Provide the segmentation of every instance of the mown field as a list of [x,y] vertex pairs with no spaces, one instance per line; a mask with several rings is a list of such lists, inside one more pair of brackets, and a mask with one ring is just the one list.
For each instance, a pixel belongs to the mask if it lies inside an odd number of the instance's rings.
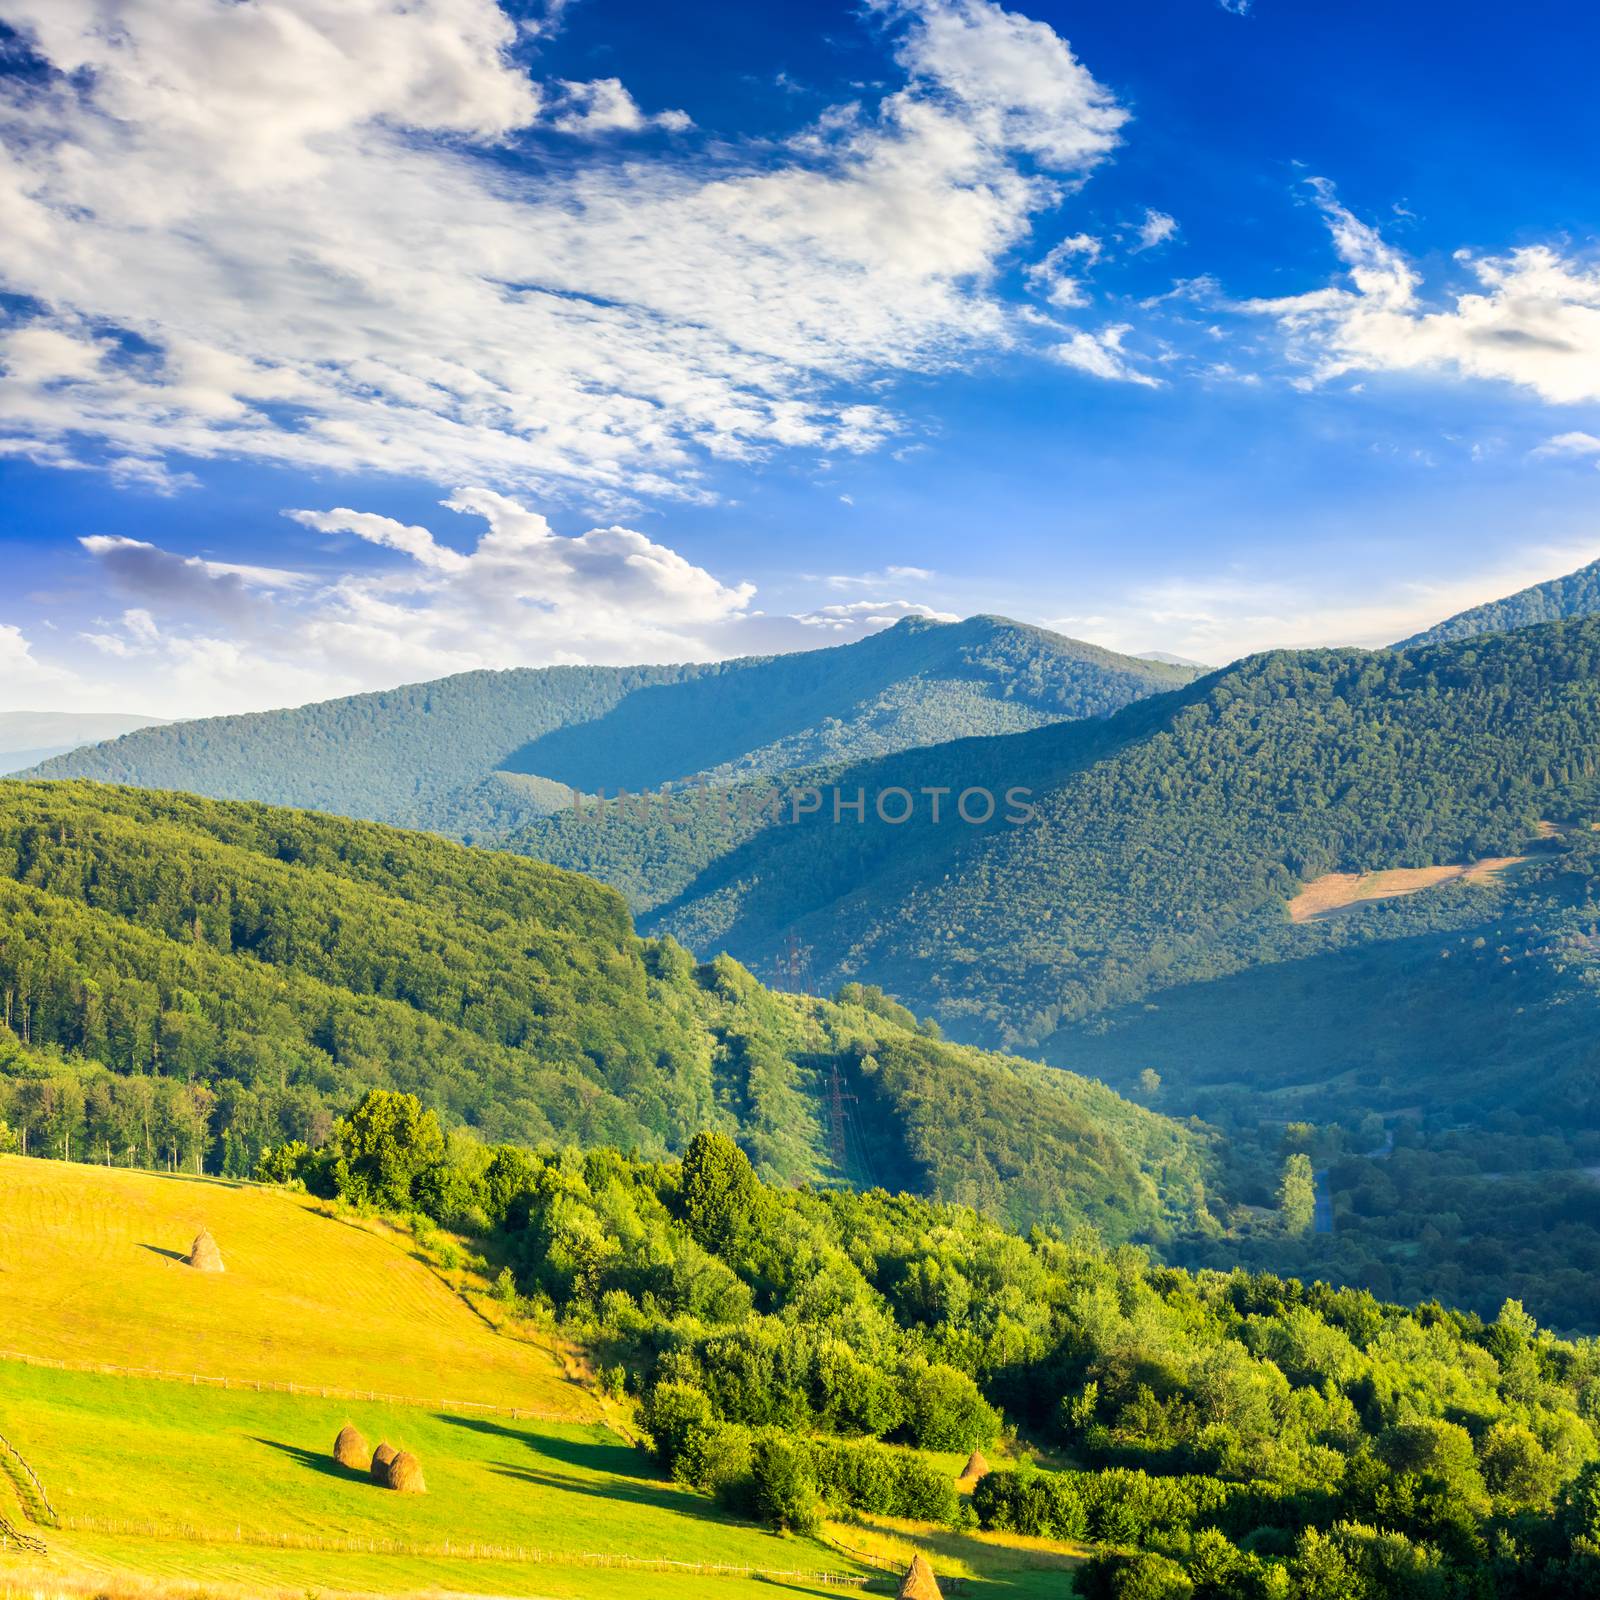
[[[592,1398],[570,1375],[570,1356],[552,1343],[533,1344],[497,1333],[461,1292],[483,1287],[461,1272],[453,1287],[419,1257],[411,1240],[379,1225],[329,1215],[320,1201],[251,1185],[0,1156],[0,1284],[6,1312],[0,1324],[0,1351],[65,1360],[306,1385],[380,1390],[385,1393],[516,1406],[580,1419],[599,1415]],[[181,1261],[202,1226],[214,1233],[228,1269],[222,1275],[195,1274]]]
[[[886,1566],[921,1548],[969,1591],[1022,1600],[1070,1594],[1067,1553],[913,1527],[834,1527],[826,1539],[783,1537],[724,1515],[711,1500],[661,1480],[646,1455],[608,1427],[570,1352],[499,1332],[473,1305],[481,1285],[468,1270],[441,1277],[406,1236],[283,1193],[234,1184],[0,1157],[0,1350],[0,1429],[43,1481],[58,1521],[32,1521],[9,1478],[0,1475],[0,1516],[47,1543],[47,1557],[0,1549],[0,1596],[182,1596],[445,1593],[606,1600],[797,1593],[893,1592]],[[421,1458],[429,1493],[402,1497],[333,1462],[332,1441],[346,1421]],[[179,1259],[201,1225],[214,1232],[228,1268],[221,1276],[196,1273]],[[90,1369],[94,1363],[228,1380],[205,1382]],[[373,1391],[429,1403],[350,1398]]]

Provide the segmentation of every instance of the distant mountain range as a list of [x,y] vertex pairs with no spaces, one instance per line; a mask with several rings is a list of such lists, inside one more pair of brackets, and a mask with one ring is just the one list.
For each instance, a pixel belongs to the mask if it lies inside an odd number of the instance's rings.
[[1105,716],[1144,696],[1189,683],[1196,669],[1128,657],[1001,618],[980,616],[950,625],[913,618],[852,645],[780,656],[701,664],[621,668],[567,667],[476,673],[288,710],[185,722],[46,761],[32,776],[74,777],[293,805],[494,841],[565,803],[572,791],[639,791],[702,778],[718,783],[764,778],[972,735],[1024,731],[1064,720]]
[[0,776],[30,767],[55,756],[160,723],[160,719],[143,716],[108,713],[17,712],[0,713]]
[[[1600,820],[1600,621],[1532,621],[1549,609],[1584,609],[1600,584],[1600,564],[1430,629],[1461,638],[1394,649],[1269,652],[1198,679],[1192,667],[1135,660],[990,616],[950,625],[911,620],[851,647],[707,665],[481,673],[298,709],[155,728],[45,763],[39,773],[261,799],[422,826],[583,871],[624,890],[650,932],[668,932],[702,955],[724,948],[772,980],[877,983],[962,1038],[1082,1066],[1128,1088],[1146,1065],[1209,1096],[1240,1078],[1341,1109],[1437,1093],[1481,1109],[1535,1098],[1593,1120],[1575,1087],[1592,1068],[1578,1034],[1543,1026],[1550,1005],[1592,1006],[1589,945],[1578,926],[1591,889],[1588,823]],[[1285,907],[1312,880],[1505,856],[1518,865],[1297,923]],[[1411,1035],[1375,1022],[1372,1002],[1400,982],[1428,992],[1441,1020]],[[1508,957],[1489,971],[1480,955],[1431,966],[1434,935],[1471,931]],[[613,798],[699,779],[716,799],[672,811]],[[1539,1004],[1494,1011],[1493,985],[1509,965]],[[967,823],[951,810],[968,789],[996,796],[995,817]],[[920,801],[907,821],[877,814],[876,798],[896,791]],[[1022,790],[1039,820],[1010,826],[1003,796]],[[1550,1067],[1542,1079],[1516,1069],[1531,1059]],[[1434,1045],[1456,1040],[1447,1071]]]
[[1399,643],[1396,648],[1459,640],[1559,620],[1571,620],[1600,614],[1600,561],[1595,561],[1570,574],[1529,587],[1510,596],[1469,609]]
[[[645,920],[697,949],[727,948],[760,971],[775,972],[795,943],[810,951],[823,986],[852,978],[877,983],[962,1036],[1083,1064],[1125,1083],[1142,1067],[1183,1074],[1200,1036],[1161,1028],[1144,1008],[1181,989],[1192,1021],[1201,996],[1239,992],[1245,974],[1282,961],[1338,967],[1338,952],[1369,941],[1493,921],[1516,895],[1532,928],[1516,944],[1586,1014],[1593,1010],[1583,918],[1598,854],[1590,830],[1600,817],[1600,619],[1391,653],[1348,650],[1269,653],[1101,720],[913,750],[828,774],[844,794],[1030,790],[1038,821],[971,825],[922,804],[908,822],[832,820],[826,810],[751,835]],[[1595,1122],[1600,1105],[1577,1091],[1586,1078],[1529,1075],[1507,1039],[1537,1031],[1534,1013],[1485,1027],[1490,992],[1474,958],[1433,977],[1454,997],[1446,1026],[1464,1053],[1446,1060],[1429,1044],[1390,1063],[1389,1105],[1426,1091],[1467,1100],[1500,1097]],[[1527,865],[1339,916],[1296,924],[1285,910],[1304,884],[1323,875],[1528,855]],[[1339,1033],[1347,1045],[1366,1024],[1323,1006],[1315,1012],[1331,1043],[1304,1029],[1274,1036],[1277,1080],[1290,1068],[1316,1082]],[[1233,1077],[1247,1080],[1268,1036],[1244,1007],[1232,1012]],[[1149,1049],[1096,1047],[1112,1020]],[[1594,1071],[1583,1033],[1569,1036],[1576,1072]],[[1475,1073],[1491,1050],[1500,1076],[1486,1088]],[[1367,983],[1366,998],[1384,992],[1380,975]]]

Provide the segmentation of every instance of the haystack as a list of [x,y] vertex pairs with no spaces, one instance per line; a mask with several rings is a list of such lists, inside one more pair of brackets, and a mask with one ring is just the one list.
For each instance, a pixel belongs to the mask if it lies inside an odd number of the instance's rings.
[[965,1467],[957,1480],[957,1484],[969,1487],[976,1484],[980,1479],[989,1474],[991,1468],[980,1451],[974,1450],[969,1457]]
[[203,1272],[223,1273],[226,1269],[219,1249],[209,1230],[202,1229],[195,1239],[186,1260],[189,1266]]
[[381,1441],[372,1454],[370,1466],[371,1477],[375,1483],[387,1487],[389,1467],[398,1452],[385,1441]]
[[398,1492],[410,1494],[423,1494],[427,1492],[419,1459],[409,1451],[401,1451],[389,1462],[387,1470],[387,1487]]
[[944,1600],[931,1566],[919,1552],[914,1558],[902,1581],[898,1592],[899,1600]]
[[335,1460],[342,1466],[359,1471],[367,1471],[373,1458],[364,1436],[351,1424],[347,1423],[340,1431],[336,1439],[333,1452]]

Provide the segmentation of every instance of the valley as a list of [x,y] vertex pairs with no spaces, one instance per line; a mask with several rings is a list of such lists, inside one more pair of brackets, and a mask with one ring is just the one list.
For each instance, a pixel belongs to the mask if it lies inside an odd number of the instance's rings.
[[[1558,622],[1404,651],[1276,653],[1071,716],[1005,710],[1018,638],[1065,673],[1071,645],[984,621],[980,635],[911,629],[884,654],[897,671],[988,648],[977,678],[878,680],[876,717],[802,733],[832,687],[763,667],[587,684],[598,698],[451,793],[476,795],[496,848],[317,811],[64,777],[0,782],[0,1147],[0,1265],[9,1287],[0,1426],[52,1494],[54,1525],[32,1524],[67,1595],[112,1572],[146,1585],[289,1592],[334,1554],[344,1592],[605,1595],[889,1590],[919,1551],[956,1592],[1098,1595],[1202,1546],[1238,1592],[1304,1577],[1328,1549],[1377,1596],[1393,1559],[1454,1561],[1496,1532],[1544,1517],[1530,1570],[1557,1571],[1591,1450],[1583,1408],[1600,1270],[1593,1039],[1600,622]],[[904,824],[758,798],[819,790],[937,794],[1017,786],[1039,812],[1026,826],[912,810]],[[324,1454],[346,1421],[419,1455],[428,1495],[392,1496]],[[717,804],[587,815],[559,795],[652,787],[676,771]],[[161,729],[130,736],[179,763],[239,745]],[[196,1275],[183,1253],[202,1228],[220,1240],[227,1271]],[[1372,1484],[1398,1474],[1413,1507],[1401,1518]],[[1363,1519],[1389,1522],[1387,1554],[1359,1542]],[[1546,1374],[1540,1399],[1521,1388],[1525,1358]],[[972,1450],[996,1470],[955,1486]]]

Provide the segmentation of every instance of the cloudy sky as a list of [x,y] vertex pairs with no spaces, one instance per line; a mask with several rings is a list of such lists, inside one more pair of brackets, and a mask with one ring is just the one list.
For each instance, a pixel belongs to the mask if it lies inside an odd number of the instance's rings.
[[1268,645],[1386,642],[1455,609],[1600,557],[1600,263],[1591,78],[1600,20],[1566,0],[1507,7],[1470,0],[1033,0],[1020,11],[981,0],[801,0],[783,7],[615,0],[0,0],[0,709],[103,709],[171,716],[280,705],[483,666],[697,658],[843,642],[908,614],[1005,613],[1126,650],[1162,649],[1217,663]]

